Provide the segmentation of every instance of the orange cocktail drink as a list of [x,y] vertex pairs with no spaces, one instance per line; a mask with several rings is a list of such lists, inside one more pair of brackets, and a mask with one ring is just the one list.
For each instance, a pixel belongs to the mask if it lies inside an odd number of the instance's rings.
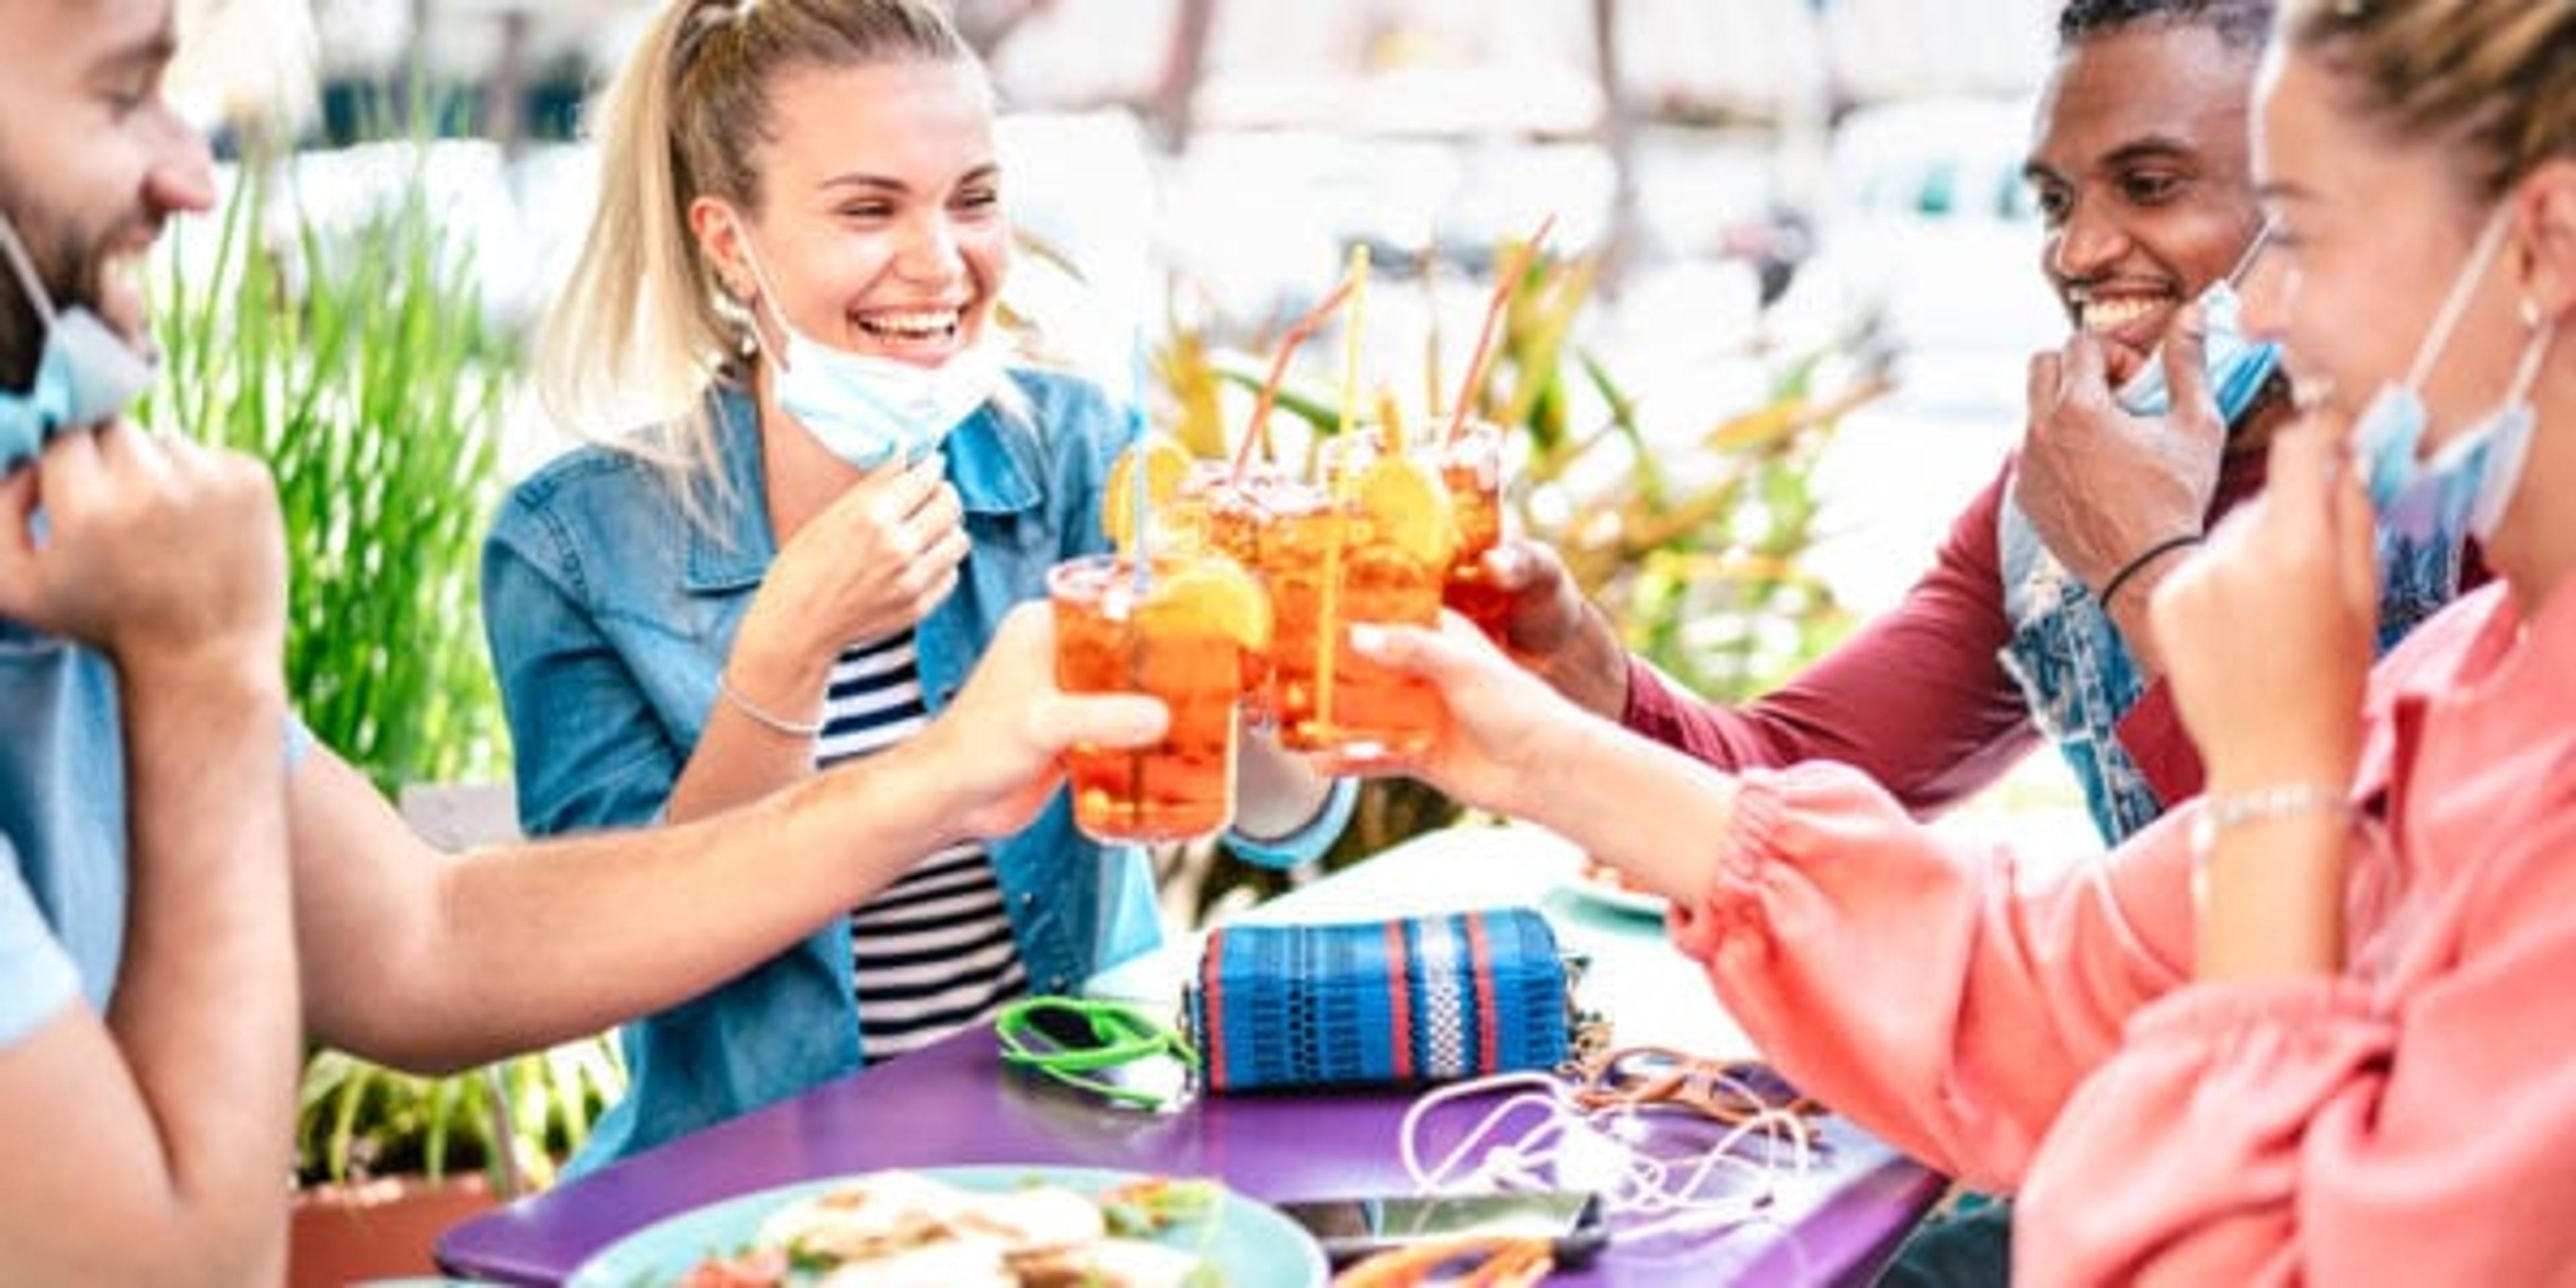
[[1496,425],[1474,421],[1452,435],[1433,440],[1423,448],[1446,488],[1455,526],[1456,545],[1444,579],[1443,603],[1473,622],[1491,638],[1501,641],[1512,598],[1485,566],[1483,557],[1499,543],[1502,534],[1501,501],[1503,432]]
[[1070,693],[1144,693],[1161,699],[1170,711],[1170,726],[1159,742],[1137,749],[1078,747],[1066,757],[1077,827],[1095,840],[1162,844],[1212,835],[1232,822],[1237,745],[1236,705],[1243,692],[1247,653],[1259,653],[1268,633],[1269,611],[1256,582],[1229,559],[1175,553],[1153,558],[1141,583],[1130,559],[1109,555],[1088,556],[1057,565],[1048,576],[1056,629],[1056,682]]
[[1273,607],[1272,693],[1282,746],[1315,754],[1323,767],[1336,772],[1365,772],[1428,747],[1443,713],[1440,698],[1428,682],[1375,665],[1348,649],[1349,627],[1359,623],[1436,627],[1451,541],[1446,501],[1435,478],[1403,454],[1380,455],[1363,440],[1350,440],[1327,475],[1326,492],[1303,510],[1277,506],[1262,531],[1259,564]]

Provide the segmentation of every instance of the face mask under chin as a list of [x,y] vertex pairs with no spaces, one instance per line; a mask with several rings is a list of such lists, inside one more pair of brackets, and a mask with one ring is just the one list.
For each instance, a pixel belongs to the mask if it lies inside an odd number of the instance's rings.
[[982,339],[933,366],[838,348],[807,334],[789,321],[747,231],[738,236],[759,293],[752,307],[756,313],[765,308],[782,342],[769,354],[772,394],[778,406],[831,454],[856,468],[869,471],[896,459],[909,465],[926,457],[994,395],[1005,375],[1000,348]]
[[2351,439],[2365,467],[2365,487],[2377,521],[2385,529],[2413,540],[2464,533],[2491,541],[2518,486],[2538,417],[2529,397],[2555,338],[2555,322],[2531,321],[2524,349],[2503,398],[2490,411],[2425,455],[2430,412],[2421,392],[2499,248],[2509,224],[2505,210],[2493,216],[2427,332],[2405,379],[2382,386],[2356,419]]
[[40,334],[31,369],[19,388],[0,391],[0,470],[7,470],[36,455],[52,437],[68,429],[94,426],[120,416],[154,379],[156,367],[89,309],[76,306],[57,310],[12,224],[0,216],[0,258],[5,258],[25,304],[32,308]]

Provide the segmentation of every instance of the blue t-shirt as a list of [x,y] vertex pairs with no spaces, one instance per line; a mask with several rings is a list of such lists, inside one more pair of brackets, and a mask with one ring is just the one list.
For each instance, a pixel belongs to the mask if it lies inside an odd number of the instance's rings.
[[0,759],[0,851],[7,852],[8,874],[0,883],[0,1046],[14,1045],[80,995],[100,1014],[107,1008],[122,953],[127,893],[125,783],[114,670],[101,654],[0,621]]
[[[100,1015],[108,1008],[121,961],[128,899],[126,787],[116,673],[110,661],[96,652],[0,619],[0,773],[0,856],[7,860],[0,882],[0,1049],[16,1044],[80,995]],[[290,771],[309,744],[309,734],[290,718],[285,734],[285,759]]]

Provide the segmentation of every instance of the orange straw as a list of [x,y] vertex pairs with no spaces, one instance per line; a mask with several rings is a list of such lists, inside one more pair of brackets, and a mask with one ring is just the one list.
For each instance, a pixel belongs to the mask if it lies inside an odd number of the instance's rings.
[[1295,350],[1318,329],[1351,294],[1353,282],[1346,276],[1328,296],[1293,325],[1284,336],[1262,389],[1231,468],[1230,481],[1240,482],[1248,470],[1254,444],[1267,442],[1267,422]]
[[1459,395],[1454,405],[1446,440],[1453,442],[1461,435],[1474,402],[1474,395],[1484,379],[1494,340],[1505,313],[1553,226],[1556,216],[1549,214],[1513,257],[1506,270],[1498,277],[1476,347],[1472,354]]

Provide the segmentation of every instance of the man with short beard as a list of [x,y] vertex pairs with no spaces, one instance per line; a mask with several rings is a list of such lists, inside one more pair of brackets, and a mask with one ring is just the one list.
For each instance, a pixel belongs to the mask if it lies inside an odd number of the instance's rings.
[[779,952],[947,843],[1017,830],[1053,795],[1057,752],[1077,741],[1132,746],[1160,735],[1159,703],[1058,695],[1048,682],[1052,648],[1042,605],[1005,621],[982,666],[939,720],[904,745],[703,823],[442,856],[411,835],[364,779],[293,724],[282,678],[286,566],[275,491],[257,462],[124,423],[122,413],[150,376],[136,267],[166,219],[212,202],[205,146],[159,97],[174,40],[169,0],[0,0],[0,729],[0,1133],[14,1159],[0,1174],[0,1280],[16,1283],[266,1282],[281,1277],[296,1068],[305,1037],[411,1069],[447,1071],[580,1035],[683,1000]]
[[[2261,218],[2251,188],[2246,117],[2253,78],[2270,24],[2271,0],[2070,0],[2059,13],[2060,52],[2045,85],[2025,172],[2046,228],[2042,268],[2074,328],[2062,349],[2033,357],[2028,374],[2028,417],[2022,448],[1955,521],[1930,570],[1897,607],[1772,693],[1737,709],[1696,700],[1624,650],[1613,624],[1582,599],[1551,550],[1514,542],[1492,556],[1497,576],[1517,589],[1506,644],[1522,663],[1583,706],[1727,770],[1834,759],[1863,769],[1917,813],[1936,813],[1989,784],[2044,739],[2057,745],[2082,785],[2098,831],[2113,844],[2199,790],[2202,770],[2172,705],[2145,610],[2153,589],[2218,517],[2260,489],[2270,433],[2290,411],[2269,347],[2246,342],[2226,306],[2186,309],[2258,255]],[[2382,542],[2383,648],[2481,576],[2454,535],[2423,543]]]

